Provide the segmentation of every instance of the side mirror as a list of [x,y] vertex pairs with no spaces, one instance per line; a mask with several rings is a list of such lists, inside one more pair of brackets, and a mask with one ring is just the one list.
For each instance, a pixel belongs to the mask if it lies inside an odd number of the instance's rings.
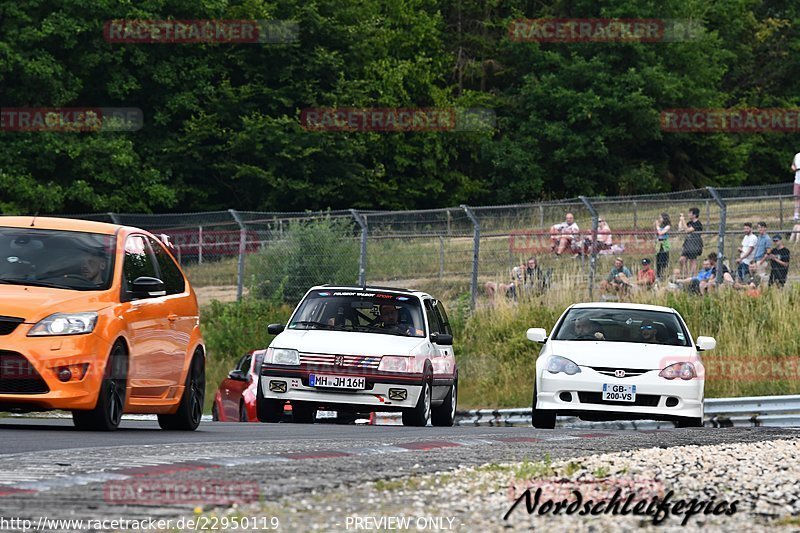
[[162,280],[152,277],[147,277],[143,276],[135,279],[130,287],[130,291],[135,298],[150,298],[154,297],[165,296],[166,294],[165,286]]
[[540,343],[546,342],[547,338],[547,334],[545,329],[541,328],[529,328],[526,333],[527,339],[533,342]]
[[453,344],[453,336],[448,334],[442,333],[431,333],[430,337],[430,341],[435,344],[441,345],[445,345],[445,346]]
[[268,325],[267,330],[270,335],[277,335],[284,331],[285,327],[283,324],[272,324]]
[[716,342],[715,338],[711,337],[703,336],[699,336],[696,341],[697,349],[701,351],[713,350],[716,346]]
[[247,381],[247,377],[245,373],[242,371],[238,369],[234,369],[229,372],[228,377],[231,379],[238,381]]

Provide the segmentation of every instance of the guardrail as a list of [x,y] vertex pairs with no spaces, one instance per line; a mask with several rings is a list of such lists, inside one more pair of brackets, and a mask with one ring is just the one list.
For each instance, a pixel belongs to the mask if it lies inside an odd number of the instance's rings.
[[[800,395],[784,395],[778,396],[724,398],[710,398],[705,400],[705,417],[704,426],[709,427],[800,427]],[[521,408],[483,409],[460,411],[456,412],[456,425],[463,426],[529,426],[531,422],[531,407]],[[649,420],[593,422],[583,421],[575,417],[558,417],[556,427],[563,427],[601,429],[625,429],[644,430],[676,427],[674,422]],[[400,415],[396,413],[378,413],[374,423],[387,424],[400,423]]]

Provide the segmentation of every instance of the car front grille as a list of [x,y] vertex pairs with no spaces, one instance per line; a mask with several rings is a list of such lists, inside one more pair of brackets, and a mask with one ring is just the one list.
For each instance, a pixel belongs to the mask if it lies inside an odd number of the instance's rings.
[[326,354],[319,354],[301,353],[299,356],[301,365],[318,366],[325,366],[370,369],[377,369],[380,363],[381,357],[377,356],[344,355]]
[[49,392],[49,388],[41,376],[25,357],[18,353],[9,351],[0,351],[0,393],[11,394],[41,394]]
[[632,377],[636,377],[651,371],[652,370],[644,369],[621,368],[615,367],[589,367],[601,374],[612,377],[616,377],[616,370],[623,370],[625,373],[624,377],[619,379],[622,379]]
[[660,395],[637,394],[636,398],[634,402],[614,401],[606,401],[602,400],[602,393],[598,392],[593,392],[579,391],[578,396],[581,403],[628,406],[647,407],[657,407],[660,399]]
[[24,319],[15,317],[0,316],[0,336],[7,335],[11,334],[17,327],[20,324],[24,322]]

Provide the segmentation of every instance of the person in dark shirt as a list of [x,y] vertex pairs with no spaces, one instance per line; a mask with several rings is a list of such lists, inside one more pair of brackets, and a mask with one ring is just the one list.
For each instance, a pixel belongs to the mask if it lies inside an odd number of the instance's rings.
[[686,233],[686,237],[684,241],[681,255],[679,259],[682,273],[693,277],[697,270],[697,258],[703,253],[703,243],[701,233],[703,230],[703,226],[699,219],[699,210],[696,206],[689,209],[689,221],[686,222],[681,212],[679,222],[679,231]]
[[770,260],[771,270],[769,280],[769,286],[775,285],[782,288],[786,282],[790,257],[790,250],[784,246],[781,235],[776,234],[772,236],[773,243],[773,247],[765,257]]

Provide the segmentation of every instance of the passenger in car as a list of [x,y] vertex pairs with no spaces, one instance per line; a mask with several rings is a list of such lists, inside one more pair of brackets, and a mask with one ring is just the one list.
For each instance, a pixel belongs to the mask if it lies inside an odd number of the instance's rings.
[[80,267],[80,277],[84,278],[94,284],[100,285],[105,283],[105,274],[107,267],[106,259],[101,255],[89,253],[83,257]]

